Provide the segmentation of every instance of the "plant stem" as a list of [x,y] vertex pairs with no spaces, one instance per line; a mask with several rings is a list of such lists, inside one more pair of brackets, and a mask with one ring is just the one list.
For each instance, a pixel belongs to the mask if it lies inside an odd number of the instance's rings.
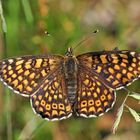
[[[10,99],[10,95],[8,90],[5,90],[5,95],[6,93],[5,97],[7,98],[5,98],[6,102],[5,100],[6,104],[5,102],[6,106],[5,104],[6,115],[7,129],[7,140],[12,140],[12,128],[11,113],[11,108],[10,110],[11,104]],[[2,4],[1,0],[0,1],[0,15],[2,26],[3,36],[3,40],[4,52],[3,50],[4,54],[3,56],[4,58],[7,57],[7,50],[6,39],[7,27],[3,13]]]

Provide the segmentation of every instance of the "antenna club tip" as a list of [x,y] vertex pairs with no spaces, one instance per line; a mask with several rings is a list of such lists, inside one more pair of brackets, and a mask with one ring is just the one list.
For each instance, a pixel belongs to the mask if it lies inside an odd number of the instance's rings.
[[93,33],[98,33],[99,32],[98,28],[97,30],[93,31]]
[[47,31],[43,32],[48,36],[50,36],[50,33]]

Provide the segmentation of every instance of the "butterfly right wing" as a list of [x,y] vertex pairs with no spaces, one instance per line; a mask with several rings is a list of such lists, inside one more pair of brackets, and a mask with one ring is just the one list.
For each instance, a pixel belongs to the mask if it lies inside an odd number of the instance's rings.
[[27,97],[33,94],[39,87],[43,82],[45,78],[51,74],[57,69],[60,67],[63,60],[63,57],[58,55],[51,55],[43,56],[39,55],[41,56],[26,56],[15,58],[8,59],[6,60],[0,61],[0,77],[1,81],[11,89],[15,91],[14,92]]

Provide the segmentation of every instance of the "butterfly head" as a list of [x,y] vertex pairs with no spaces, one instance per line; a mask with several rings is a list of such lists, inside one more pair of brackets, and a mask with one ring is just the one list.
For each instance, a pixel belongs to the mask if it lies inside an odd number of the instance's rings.
[[65,55],[69,57],[72,57],[73,55],[73,49],[70,47],[69,47],[66,52]]

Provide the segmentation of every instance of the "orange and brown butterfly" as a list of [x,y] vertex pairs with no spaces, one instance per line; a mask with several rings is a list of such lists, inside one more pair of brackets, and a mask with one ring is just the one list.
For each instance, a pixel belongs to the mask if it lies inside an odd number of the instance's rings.
[[25,56],[16,58],[12,58],[0,61],[0,77],[1,81],[16,93],[30,98],[31,104],[34,111],[42,117],[48,120],[59,120],[68,118],[73,115],[76,116],[89,117],[93,117],[100,116],[112,108],[115,102],[116,95],[115,91],[128,85],[138,78],[140,75],[140,53],[132,51],[122,50],[123,51],[118,50],[94,52],[91,52],[79,55],[76,58],[73,54],[72,48],[68,48],[65,56],[57,55],[53,55]]

